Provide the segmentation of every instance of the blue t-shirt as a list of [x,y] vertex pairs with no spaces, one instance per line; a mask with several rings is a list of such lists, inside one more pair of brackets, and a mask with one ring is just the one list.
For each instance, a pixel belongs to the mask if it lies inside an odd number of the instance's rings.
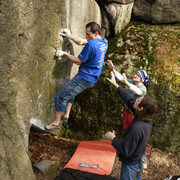
[[85,46],[81,52],[78,57],[83,63],[80,65],[78,73],[78,76],[83,79],[87,81],[92,83],[96,83],[101,73],[104,62],[105,54],[107,50],[108,46],[108,42],[107,39],[103,38],[98,38],[88,41],[88,42]]

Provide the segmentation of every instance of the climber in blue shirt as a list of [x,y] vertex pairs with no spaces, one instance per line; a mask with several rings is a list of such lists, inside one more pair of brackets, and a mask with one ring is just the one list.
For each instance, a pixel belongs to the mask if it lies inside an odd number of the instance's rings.
[[98,39],[89,40],[88,42],[78,57],[82,62],[81,67],[80,65],[78,75],[83,79],[89,82],[96,83],[100,75],[104,62],[104,58],[107,48],[107,40],[103,38],[96,38]]
[[108,131],[105,135],[105,138],[111,139],[113,147],[118,151],[120,161],[122,162],[120,180],[141,180],[141,176],[142,172],[140,161],[144,154],[145,154],[147,143],[149,139],[152,127],[152,121],[155,114],[157,110],[157,106],[156,102],[150,95],[146,95],[141,97],[137,99],[135,99],[126,91],[116,83],[115,76],[113,72],[111,72],[111,79],[107,78],[107,80],[115,86],[117,90],[117,92],[120,96],[124,102],[133,113],[134,114],[134,118],[131,124],[127,130],[124,137],[122,141],[119,140],[115,135],[114,131],[112,132]]
[[85,34],[86,32],[86,39],[82,39],[78,38],[72,36],[70,30],[66,29],[60,34],[72,40],[79,45],[86,45],[81,52],[78,57],[72,55],[64,51],[58,50],[56,52],[56,56],[59,57],[65,56],[74,63],[79,66],[79,70],[75,77],[70,80],[57,94],[54,100],[55,107],[56,113],[55,121],[45,126],[45,130],[55,129],[59,129],[61,125],[61,120],[67,124],[71,108],[75,97],[86,89],[94,87],[95,84],[99,78],[101,73],[104,62],[105,55],[108,47],[108,43],[107,39],[101,37],[100,27],[96,22],[91,22],[86,25]]

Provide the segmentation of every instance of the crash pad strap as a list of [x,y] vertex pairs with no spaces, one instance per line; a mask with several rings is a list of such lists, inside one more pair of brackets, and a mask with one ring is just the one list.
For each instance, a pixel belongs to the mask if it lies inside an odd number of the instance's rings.
[[114,178],[108,175],[103,175],[95,174],[91,173],[78,170],[67,168],[65,170],[64,168],[61,172],[54,180],[116,180],[116,178]]

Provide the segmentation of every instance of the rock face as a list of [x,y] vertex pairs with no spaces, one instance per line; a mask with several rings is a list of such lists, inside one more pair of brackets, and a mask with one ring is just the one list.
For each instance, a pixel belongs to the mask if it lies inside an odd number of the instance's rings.
[[[24,178],[31,180],[35,179],[27,153],[28,149],[29,130],[32,122],[41,126],[46,123],[52,121],[54,118],[53,100],[56,93],[68,80],[72,78],[77,71],[78,67],[74,65],[68,60],[63,58],[58,60],[54,56],[56,49],[61,49],[77,56],[82,49],[65,38],[60,41],[59,36],[60,31],[64,28],[69,28],[73,35],[84,38],[85,24],[91,21],[95,21],[102,26],[103,33],[106,37],[110,35],[119,35],[122,29],[130,22],[132,9],[134,4],[133,0],[79,0],[39,0],[35,1],[29,0],[14,0],[10,1],[4,0],[0,0],[0,55],[0,93],[1,97],[0,104],[0,115],[1,119],[0,126],[0,168],[1,166],[0,176],[7,180],[12,179],[24,180]],[[166,22],[180,22],[177,15],[179,12],[179,0],[170,2],[147,0],[142,9],[143,1],[137,0],[135,3],[133,14],[140,19],[146,16],[148,21],[157,22],[166,19]],[[177,9],[173,9],[176,5]],[[163,12],[170,12],[168,14]]]
[[[130,22],[132,10],[134,3],[134,1],[132,0],[107,0],[109,1],[103,0],[96,0],[100,7],[101,7],[102,19],[102,27],[106,30],[105,33],[106,36],[109,36],[109,34],[114,35],[116,36],[120,34],[121,30],[125,28],[128,24]],[[111,33],[110,31],[111,29]]]
[[133,10],[132,17],[139,20],[144,20],[155,24],[168,23],[179,23],[180,21],[180,1],[178,0],[170,0],[172,1],[166,0],[135,0]]
[[113,3],[110,4],[105,6],[105,8],[107,12],[111,23],[112,23],[115,34],[115,36],[119,35],[122,29],[124,29],[129,23],[130,22],[132,9],[134,4],[132,3],[128,4],[128,5]]
[[0,90],[1,97],[0,104],[0,115],[1,119],[0,128],[0,168],[1,166],[0,176],[7,180],[12,179],[17,180],[22,180],[27,179],[31,180],[35,179],[30,161],[27,154],[28,148],[28,140],[30,125],[30,120],[35,121],[41,120],[45,122],[50,121],[54,118],[51,114],[54,113],[53,108],[53,99],[57,90],[71,78],[77,70],[68,60],[60,60],[54,59],[54,54],[56,49],[63,49],[77,55],[83,47],[75,46],[65,39],[59,42],[59,33],[62,28],[70,28],[73,34],[84,38],[85,26],[87,22],[94,21],[101,23],[101,16],[99,7],[95,1],[83,0],[59,0],[48,1],[44,0],[39,1],[25,0],[14,0],[10,1],[2,0],[0,4],[0,30],[1,34],[0,41],[1,48],[0,73],[1,71]]
[[[6,175],[6,180],[11,179],[23,179],[22,174],[28,179],[34,179],[34,177],[29,159],[27,155],[28,147],[29,130],[32,122],[42,128],[45,123],[54,120],[53,100],[57,91],[70,79],[74,76],[79,68],[66,59],[56,59],[54,56],[56,49],[61,49],[71,53],[73,55],[77,55],[83,48],[74,44],[65,38],[60,41],[59,36],[60,31],[64,28],[69,28],[74,36],[85,38],[85,26],[88,22],[95,21],[101,25],[103,30],[103,35],[108,36],[111,30],[115,28],[115,34],[119,34],[122,28],[124,27],[123,22],[126,24],[130,21],[131,7],[130,11],[122,4],[117,5],[114,3],[107,5],[105,10],[103,3],[100,10],[96,0],[54,0],[50,1],[44,0],[39,1],[25,0],[12,0],[12,2],[1,0],[0,5],[0,29],[1,35],[0,39],[1,49],[1,62],[0,60],[1,84],[0,93],[2,98],[0,102],[0,112],[1,122],[0,126],[1,130],[0,135],[0,163],[1,167],[0,175]],[[109,17],[116,20],[111,19],[109,22]],[[126,10],[129,11],[127,16]],[[108,18],[107,12],[110,14]]]

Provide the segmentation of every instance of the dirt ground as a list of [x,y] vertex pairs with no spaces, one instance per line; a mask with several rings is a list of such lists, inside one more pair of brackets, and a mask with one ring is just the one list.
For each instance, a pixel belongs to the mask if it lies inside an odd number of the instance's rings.
[[[58,137],[52,135],[32,133],[29,140],[30,144],[29,145],[29,149],[31,156],[31,161],[33,165],[44,160],[52,160],[56,163],[43,173],[35,172],[37,180],[53,180],[61,171],[68,161],[69,161],[79,142],[78,141],[61,138],[56,138]],[[163,152],[148,145],[148,149],[147,154],[149,158],[148,164],[148,168],[144,171],[142,176],[142,180],[163,180],[169,176],[180,175],[180,153],[176,154],[168,153]],[[117,178],[115,179],[120,179],[120,175],[121,163],[116,155],[115,165],[114,165],[111,176]]]

